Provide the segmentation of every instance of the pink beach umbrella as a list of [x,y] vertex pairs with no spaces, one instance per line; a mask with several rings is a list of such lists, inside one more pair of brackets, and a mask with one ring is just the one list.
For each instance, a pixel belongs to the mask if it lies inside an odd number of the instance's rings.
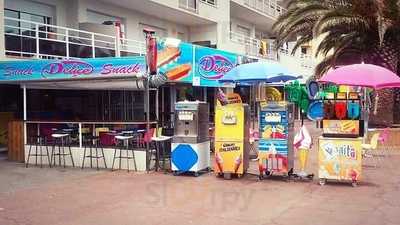
[[400,78],[396,74],[389,70],[385,68],[378,66],[370,64],[354,64],[352,65],[345,66],[329,71],[319,79],[319,82],[326,83],[334,83],[340,85],[342,85],[368,87],[375,89],[380,89],[389,88],[400,87]]

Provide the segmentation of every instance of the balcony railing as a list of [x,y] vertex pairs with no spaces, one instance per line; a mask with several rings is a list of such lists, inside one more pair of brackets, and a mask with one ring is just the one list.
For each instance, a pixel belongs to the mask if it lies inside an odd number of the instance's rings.
[[262,45],[261,40],[257,39],[237,33],[230,31],[230,40],[235,43],[242,45],[244,48],[245,54],[256,57],[268,59],[276,60],[277,56],[274,45],[272,42],[267,44],[264,54],[261,50]]
[[243,0],[244,4],[245,5],[257,11],[268,15],[275,18],[279,17],[281,15],[286,12],[286,9],[279,5],[276,0]]
[[266,47],[264,52],[261,50],[262,44],[261,40],[250,37],[230,31],[230,40],[234,43],[242,45],[244,49],[244,54],[248,55],[248,56],[266,59],[273,60],[279,60],[277,56],[279,55],[284,56],[290,57],[290,62],[297,64],[301,68],[311,70],[315,68],[315,64],[312,55],[304,54],[299,54],[291,55],[291,49],[280,48],[279,51],[276,51],[275,44],[271,41],[266,43]]
[[279,54],[284,55],[295,58],[297,62],[299,62],[301,67],[303,68],[310,69],[314,69],[316,64],[315,63],[313,60],[313,56],[309,54],[306,54],[302,53],[293,55],[291,54],[292,50],[282,48],[279,50]]
[[5,45],[5,52],[8,57],[27,58],[61,59],[66,58],[83,58],[106,57],[115,57],[124,56],[143,55],[145,52],[145,45],[144,41],[125,39],[120,38],[117,33],[113,36],[81,30],[52,25],[19,19],[5,17],[4,25]]

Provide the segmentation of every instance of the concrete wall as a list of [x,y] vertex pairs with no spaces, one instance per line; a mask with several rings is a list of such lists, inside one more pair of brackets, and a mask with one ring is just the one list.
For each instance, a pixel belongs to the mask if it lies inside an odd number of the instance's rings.
[[[146,14],[128,9],[123,8],[99,2],[95,0],[80,0],[80,5],[79,9],[84,15],[88,9],[97,12],[103,13],[108,15],[113,16],[119,17],[124,19],[126,24],[125,25],[126,38],[131,39],[143,39],[143,34],[140,28],[139,24],[142,23],[166,29],[168,36],[177,37],[178,32],[185,34],[186,39],[188,38],[189,28],[185,26],[173,23],[168,21],[162,20]],[[85,17],[78,22],[87,22]]]

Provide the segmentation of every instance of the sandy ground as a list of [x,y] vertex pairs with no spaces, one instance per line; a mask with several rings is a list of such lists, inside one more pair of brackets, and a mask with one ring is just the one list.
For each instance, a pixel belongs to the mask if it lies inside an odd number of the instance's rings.
[[[117,172],[73,169],[26,168],[21,164],[0,160],[0,225],[7,225],[48,225],[101,225],[112,224],[116,225],[139,224],[143,225],[164,224],[204,224],[233,225],[240,224],[255,225],[304,224],[315,225],[319,224],[362,225],[400,225],[400,173],[397,167],[400,157],[394,150],[389,156],[381,158],[378,168],[374,168],[369,160],[364,162],[362,183],[354,189],[350,184],[330,183],[319,187],[317,178],[312,182],[286,182],[278,179],[258,181],[256,176],[247,175],[241,179],[225,180],[216,178],[212,173],[198,177],[182,176],[152,172],[150,174],[121,171]],[[308,167],[309,172],[316,173],[317,163],[316,147],[311,152]],[[318,136],[320,131],[315,129],[313,124],[307,124],[313,136]]]

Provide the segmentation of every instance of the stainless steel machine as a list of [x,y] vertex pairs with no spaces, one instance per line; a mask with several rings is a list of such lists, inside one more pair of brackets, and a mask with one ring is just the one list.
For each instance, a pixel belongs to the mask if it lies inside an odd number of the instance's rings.
[[171,157],[172,171],[176,174],[188,172],[194,172],[194,176],[198,176],[200,171],[210,169],[210,152],[209,127],[209,103],[196,101],[193,102],[185,101],[175,103],[175,127],[171,150]]

